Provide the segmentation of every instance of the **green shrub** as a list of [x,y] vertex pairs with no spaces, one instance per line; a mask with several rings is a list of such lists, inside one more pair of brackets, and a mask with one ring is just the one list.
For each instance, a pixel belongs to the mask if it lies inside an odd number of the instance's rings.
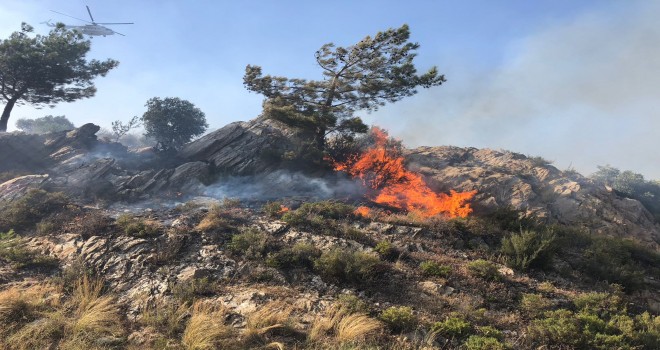
[[266,259],[266,265],[275,268],[288,268],[299,267],[312,268],[316,259],[321,255],[321,251],[313,245],[308,243],[297,243],[292,247],[288,247],[268,255]]
[[504,345],[497,338],[485,336],[477,335],[471,335],[467,340],[464,345],[466,350],[502,350],[506,349]]
[[467,337],[472,331],[472,325],[464,319],[456,317],[448,317],[445,321],[433,323],[431,327],[431,331],[436,332],[446,338],[451,339],[463,339]]
[[481,327],[477,327],[478,332],[485,337],[489,337],[494,338],[500,341],[504,339],[504,336],[502,332],[495,328],[491,326],[479,326]]
[[282,220],[293,226],[308,228],[325,228],[329,220],[338,220],[352,217],[356,207],[339,202],[333,201],[320,201],[322,202],[305,203],[295,210],[289,211],[282,216]]
[[451,267],[449,266],[440,264],[434,261],[429,260],[424,262],[420,263],[420,268],[424,275],[428,276],[443,277],[448,277],[451,272]]
[[481,259],[468,263],[467,267],[470,272],[475,276],[482,278],[486,280],[490,280],[494,281],[501,280],[502,277],[496,265],[489,261]]
[[369,305],[364,301],[358,297],[354,295],[348,294],[343,294],[338,297],[338,303],[342,309],[348,314],[368,314],[370,310]]
[[324,278],[333,282],[363,283],[373,279],[377,271],[377,267],[382,263],[376,255],[350,249],[340,248],[335,248],[322,254],[314,263],[315,270]]
[[383,240],[384,241],[379,241],[374,248],[374,251],[379,254],[382,258],[386,259],[390,259],[396,256],[397,252],[395,248],[391,242]]
[[13,228],[19,230],[28,229],[33,227],[44,219],[71,209],[69,199],[62,193],[50,193],[43,190],[36,189],[32,189],[22,197],[9,202],[0,202],[0,209],[3,213],[0,217],[0,231],[6,231]]
[[552,302],[539,294],[531,294],[525,293],[522,297],[520,304],[520,309],[533,318],[542,315],[544,311],[548,309],[553,306]]
[[157,235],[160,231],[161,228],[157,221],[137,217],[131,214],[122,214],[116,219],[115,224],[122,230],[124,234],[134,237],[141,238],[151,237]]
[[417,324],[417,319],[413,312],[411,308],[403,306],[397,307],[393,306],[386,309],[382,311],[379,318],[394,332],[402,332],[409,331],[415,328]]
[[232,236],[231,241],[227,244],[227,248],[235,255],[241,255],[249,259],[261,259],[269,250],[268,235],[264,232],[258,230],[254,228],[243,228],[241,232]]
[[660,254],[642,246],[638,243],[628,240],[618,238],[606,237],[598,237],[592,239],[591,243],[585,250],[583,254],[584,259],[581,266],[585,273],[598,279],[606,281],[610,283],[616,283],[621,285],[629,292],[641,289],[645,287],[644,280],[644,275],[657,275],[660,271]]
[[556,237],[553,231],[549,230],[542,232],[526,230],[519,233],[510,235],[502,239],[501,246],[501,250],[505,257],[508,265],[514,268],[522,270],[526,270],[530,267],[541,267],[546,266],[552,256],[554,248],[554,244]]

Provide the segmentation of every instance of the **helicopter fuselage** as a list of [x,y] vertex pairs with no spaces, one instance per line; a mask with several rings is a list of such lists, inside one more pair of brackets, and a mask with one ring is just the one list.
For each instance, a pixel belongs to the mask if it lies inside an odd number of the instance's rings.
[[100,25],[85,25],[79,26],[69,25],[65,25],[65,29],[70,29],[77,30],[84,34],[92,36],[100,36],[113,35],[114,31],[110,29]]

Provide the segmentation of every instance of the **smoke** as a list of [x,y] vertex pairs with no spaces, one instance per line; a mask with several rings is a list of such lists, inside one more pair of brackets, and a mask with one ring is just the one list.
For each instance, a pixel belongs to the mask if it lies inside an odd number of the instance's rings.
[[456,63],[449,64],[450,71],[445,71],[449,80],[445,86],[423,92],[406,103],[389,106],[378,114],[376,122],[389,128],[409,146],[446,144],[507,149],[554,160],[557,167],[565,168],[571,165],[583,173],[593,172],[597,165],[611,164],[616,167],[634,170],[652,178],[660,178],[660,165],[657,161],[660,124],[660,24],[656,16],[660,11],[660,2],[625,2],[606,11],[587,13],[568,21],[556,22],[529,36],[512,43],[500,66],[478,75],[461,74],[468,70]]
[[284,198],[301,197],[307,200],[342,199],[361,198],[364,192],[364,186],[358,181],[349,179],[341,174],[333,174],[322,177],[310,177],[305,174],[283,170],[279,170],[272,173],[262,175],[225,177],[213,184],[200,189],[204,196],[216,198],[235,198],[245,201],[263,201],[276,200]]

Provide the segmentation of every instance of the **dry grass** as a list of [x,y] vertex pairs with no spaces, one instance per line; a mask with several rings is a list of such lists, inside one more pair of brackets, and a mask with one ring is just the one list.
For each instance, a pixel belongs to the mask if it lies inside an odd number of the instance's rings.
[[201,301],[194,304],[192,310],[192,315],[183,333],[182,342],[186,349],[195,350],[206,350],[222,348],[220,344],[222,340],[232,336],[232,329],[223,323],[224,318],[226,311],[224,308],[215,306]]
[[61,287],[46,283],[33,285],[27,288],[12,287],[0,293],[0,348],[4,346],[11,349],[92,349],[99,348],[98,339],[106,339],[103,341],[120,343],[124,332],[120,311],[113,297],[101,295],[103,285],[102,281],[85,276],[76,282],[73,292],[69,299],[62,303]]
[[382,331],[383,325],[381,322],[361,313],[350,313],[339,305],[335,305],[331,307],[326,315],[318,316],[315,319],[308,334],[308,341],[315,342],[331,339],[338,343],[342,344],[350,342],[362,341],[371,335]]
[[190,316],[191,309],[188,305],[171,302],[167,303],[161,299],[157,299],[146,307],[144,309],[140,323],[145,325],[154,327],[159,331],[170,337],[173,337],[184,330],[186,317]]
[[269,346],[266,342],[266,334],[275,330],[291,330],[293,321],[291,316],[293,309],[290,303],[282,300],[277,300],[270,302],[254,312],[247,316],[246,325],[243,340],[246,346],[261,344],[264,346]]

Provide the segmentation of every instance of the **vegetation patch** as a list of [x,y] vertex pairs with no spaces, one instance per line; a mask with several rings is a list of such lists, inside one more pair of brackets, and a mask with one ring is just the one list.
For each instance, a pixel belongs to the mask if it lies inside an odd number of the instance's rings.
[[125,234],[133,237],[140,238],[152,237],[159,234],[162,229],[161,225],[156,221],[135,216],[131,214],[122,214],[117,219],[115,223],[123,232]]
[[415,328],[418,322],[417,317],[413,313],[412,308],[403,306],[396,307],[394,306],[386,309],[382,311],[379,317],[393,332],[404,332],[409,331]]
[[471,274],[478,277],[491,281],[497,281],[502,279],[502,276],[498,270],[497,266],[493,263],[486,260],[481,259],[470,262],[466,265]]
[[530,267],[543,267],[547,266],[554,252],[555,246],[556,236],[553,231],[547,230],[539,232],[530,230],[524,230],[519,233],[513,234],[503,238],[501,244],[501,251],[506,258],[507,265],[520,270],[526,270]]
[[323,253],[314,263],[315,270],[325,279],[334,283],[365,283],[375,278],[378,270],[382,263],[376,255],[351,249],[339,248],[335,248],[331,250]]
[[419,267],[423,274],[427,276],[440,277],[448,277],[452,270],[450,266],[440,264],[431,260],[421,262]]

